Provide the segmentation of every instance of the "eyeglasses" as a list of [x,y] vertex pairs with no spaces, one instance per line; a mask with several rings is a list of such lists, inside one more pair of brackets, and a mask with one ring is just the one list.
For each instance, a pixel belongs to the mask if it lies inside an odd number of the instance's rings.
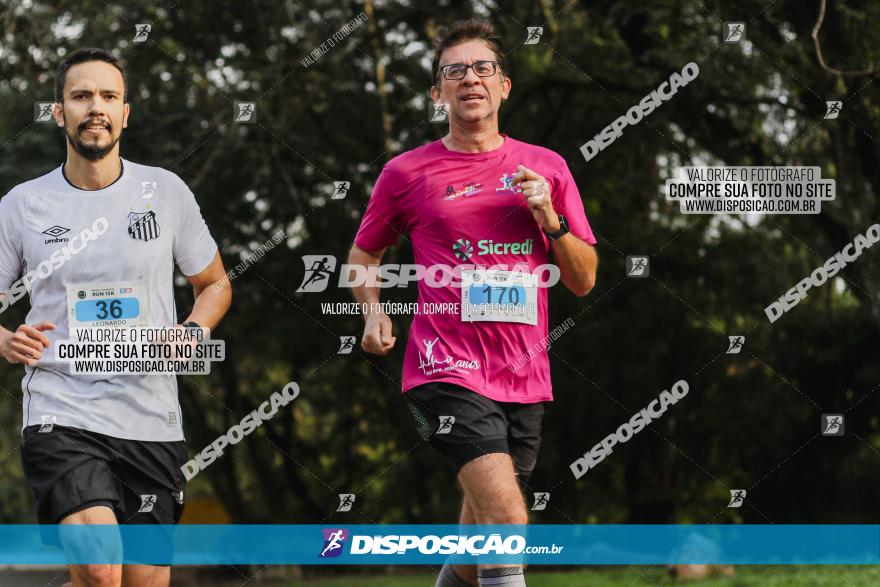
[[497,72],[497,61],[480,60],[475,62],[471,65],[461,63],[449,64],[439,68],[444,78],[451,81],[463,79],[466,75],[468,69],[473,69],[474,73],[479,77],[491,77]]

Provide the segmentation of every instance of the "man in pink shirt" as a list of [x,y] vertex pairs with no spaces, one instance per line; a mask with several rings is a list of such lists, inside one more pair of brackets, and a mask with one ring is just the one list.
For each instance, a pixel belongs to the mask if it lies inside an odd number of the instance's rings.
[[[405,354],[403,388],[421,434],[455,464],[464,493],[461,524],[527,524],[527,512],[521,489],[536,463],[544,402],[553,400],[546,341],[548,332],[547,289],[557,276],[575,295],[584,296],[594,287],[597,264],[596,241],[586,217],[579,192],[563,158],[550,150],[517,141],[499,132],[499,109],[510,93],[512,84],[504,69],[501,42],[490,23],[477,20],[457,23],[438,40],[433,65],[432,100],[448,105],[449,133],[442,139],[400,155],[386,164],[375,186],[349,258],[349,265],[378,266],[386,249],[408,233],[417,265],[430,268],[419,282],[419,313],[413,318]],[[445,567],[437,580],[437,586],[488,585],[525,586],[522,567],[498,565]],[[395,346],[391,320],[385,313],[368,311],[362,345],[364,351],[385,356]],[[356,300],[377,309],[379,289],[368,284],[353,289]],[[431,312],[436,308],[455,308],[455,312]]]

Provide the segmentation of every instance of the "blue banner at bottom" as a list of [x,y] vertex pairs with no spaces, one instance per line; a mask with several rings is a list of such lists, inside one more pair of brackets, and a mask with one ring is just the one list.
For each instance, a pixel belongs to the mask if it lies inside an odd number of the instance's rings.
[[158,526],[152,525],[90,526],[0,525],[0,564],[71,564],[126,563],[196,565],[259,564],[334,565],[436,565],[448,562],[457,564],[606,565],[718,564],[880,564],[880,525],[542,525],[518,526],[398,525],[198,525]]

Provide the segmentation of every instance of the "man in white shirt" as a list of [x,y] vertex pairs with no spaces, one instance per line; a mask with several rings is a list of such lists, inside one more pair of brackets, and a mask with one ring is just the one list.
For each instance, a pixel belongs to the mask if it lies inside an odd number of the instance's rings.
[[[78,49],[63,60],[56,79],[55,121],[67,137],[67,161],[47,174],[14,187],[0,202],[0,293],[0,314],[29,293],[31,308],[25,323],[10,331],[0,325],[0,355],[10,363],[24,365],[22,460],[25,474],[35,495],[40,524],[175,524],[183,511],[185,478],[180,468],[187,460],[174,374],[90,375],[71,374],[70,364],[56,358],[53,342],[70,339],[75,327],[168,327],[214,329],[231,304],[231,293],[216,243],[207,228],[193,194],[179,177],[164,169],[137,164],[120,158],[119,139],[130,115],[125,74],[116,57],[100,49]],[[70,566],[72,586],[168,586],[171,567],[147,564],[75,564]],[[195,302],[186,319],[179,320],[173,297],[173,268],[175,263],[193,287]],[[156,545],[156,557],[165,558],[170,551],[170,542]]]

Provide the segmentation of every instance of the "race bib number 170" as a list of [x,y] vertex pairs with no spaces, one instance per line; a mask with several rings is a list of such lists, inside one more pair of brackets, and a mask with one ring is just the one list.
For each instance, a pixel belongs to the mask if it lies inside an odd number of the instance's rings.
[[537,276],[529,273],[498,270],[464,270],[462,274],[462,321],[467,322],[489,321],[519,323],[537,325]]

